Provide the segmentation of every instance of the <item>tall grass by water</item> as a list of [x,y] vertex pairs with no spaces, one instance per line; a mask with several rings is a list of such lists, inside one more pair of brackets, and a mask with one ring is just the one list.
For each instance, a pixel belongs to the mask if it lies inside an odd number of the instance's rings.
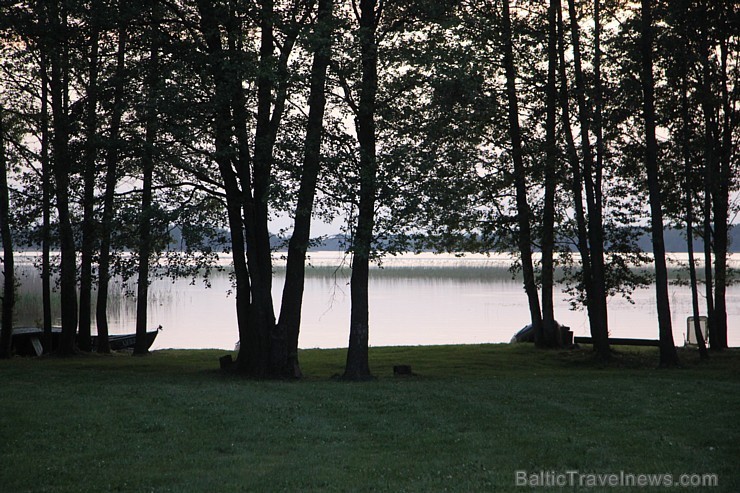
[[[371,269],[371,345],[477,343],[506,341],[528,321],[528,309],[520,278],[512,276],[509,256],[468,255],[463,257],[425,253],[418,256],[407,254],[383,259],[382,266]],[[180,279],[173,283],[170,279],[153,279],[148,302],[150,327],[164,326],[155,348],[232,348],[238,336],[232,286],[227,259],[223,259],[224,270],[211,273],[211,289],[205,289],[203,279]],[[312,252],[307,274],[300,347],[340,347],[346,344],[350,306],[348,285],[351,272],[351,259],[335,252]],[[655,338],[657,333],[654,288],[636,290],[630,303],[618,295],[610,300],[610,329],[614,337]],[[38,274],[29,263],[21,280],[15,326],[40,325],[42,320],[41,283]],[[126,294],[135,291],[135,283],[123,285],[116,281],[111,288],[108,317],[111,333],[131,333],[135,323],[136,299]],[[588,325],[584,311],[575,311],[569,303],[572,296],[560,284],[556,289],[556,318],[571,327],[577,335],[588,335]],[[674,322],[674,338],[678,345],[683,342],[686,317],[692,313],[688,286],[671,286],[671,305]],[[273,293],[277,313],[284,274],[284,263],[277,254],[275,259]],[[736,286],[731,286],[728,292],[728,320],[732,328],[740,313],[735,302],[740,294]],[[53,323],[60,324],[58,293],[52,294]],[[730,345],[739,345],[736,332],[730,329]]]

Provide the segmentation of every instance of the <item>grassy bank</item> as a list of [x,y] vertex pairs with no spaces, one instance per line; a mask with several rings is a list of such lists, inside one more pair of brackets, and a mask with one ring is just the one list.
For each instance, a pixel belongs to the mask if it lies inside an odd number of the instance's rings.
[[[487,345],[372,349],[370,363],[379,380],[360,384],[341,383],[330,378],[343,369],[344,350],[305,350],[301,356],[307,378],[300,382],[259,382],[230,377],[216,370],[221,351],[159,351],[146,358],[89,356],[70,359],[14,359],[0,363],[0,492],[188,491],[513,491],[516,471],[578,471],[582,473],[673,473],[717,473],[720,485],[711,491],[740,491],[740,415],[740,353],[736,349],[714,357],[708,364],[699,363],[693,354],[681,353],[686,367],[678,370],[656,370],[657,355],[654,348],[623,349],[615,363],[606,367],[593,363],[589,352],[539,352],[528,346]],[[418,377],[392,378],[393,364],[410,364]],[[606,491],[597,487],[583,491]]]

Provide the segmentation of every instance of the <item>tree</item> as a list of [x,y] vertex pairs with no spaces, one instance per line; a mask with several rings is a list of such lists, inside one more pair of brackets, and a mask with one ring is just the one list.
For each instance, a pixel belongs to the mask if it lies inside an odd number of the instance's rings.
[[76,269],[76,250],[70,212],[70,176],[72,169],[72,159],[69,152],[69,79],[68,30],[66,5],[52,2],[47,5],[48,27],[47,35],[44,40],[43,49],[48,53],[51,67],[50,91],[54,132],[53,141],[53,169],[56,186],[56,202],[58,212],[61,259],[60,283],[62,330],[59,351],[61,355],[70,355],[77,351],[75,337],[78,323]]
[[527,175],[522,154],[522,148],[516,85],[516,73],[513,54],[512,27],[509,0],[503,0],[503,48],[504,66],[506,74],[506,89],[508,108],[509,134],[514,171],[514,177],[516,192],[516,200],[519,250],[524,280],[524,286],[528,301],[531,320],[535,333],[542,332],[542,316],[533,267],[531,245],[530,207],[527,201],[527,186],[526,179]]
[[295,219],[293,232],[288,245],[288,253],[284,285],[278,326],[287,339],[287,366],[284,373],[293,377],[301,377],[301,372],[298,357],[298,340],[305,274],[305,260],[310,238],[310,228],[318,178],[321,166],[321,147],[323,131],[323,120],[326,103],[325,91],[327,72],[331,57],[332,36],[334,27],[333,12],[333,0],[320,0],[318,6],[318,17],[314,32],[313,65],[312,63],[309,102],[309,111],[306,127],[303,164],[297,202],[295,208]]
[[98,151],[98,107],[98,82],[99,62],[98,55],[100,31],[100,22],[99,18],[101,7],[100,2],[93,0],[90,6],[89,17],[90,26],[88,63],[87,102],[85,125],[85,151],[83,181],[84,190],[82,204],[83,210],[80,270],[79,325],[77,342],[82,351],[92,351],[91,324],[91,312],[93,275],[92,268],[96,234],[94,223],[96,163]]
[[[610,353],[608,338],[608,320],[606,298],[606,276],[604,258],[601,169],[602,152],[598,156],[595,164],[593,149],[590,139],[592,125],[591,112],[586,99],[586,86],[584,72],[582,66],[582,53],[577,11],[573,0],[567,0],[570,20],[576,97],[578,112],[578,123],[580,127],[582,164],[578,162],[574,141],[569,152],[574,173],[574,194],[579,236],[578,242],[583,264],[583,272],[590,326],[595,350],[601,359],[609,359]],[[599,1],[595,0],[594,24],[595,40],[594,69],[600,69],[599,35],[600,31]],[[599,104],[596,113],[597,141],[601,151],[600,80],[600,71],[595,73],[596,89],[595,101]],[[575,140],[567,135],[572,132],[570,123],[567,93],[563,93],[561,97],[566,138],[570,141]],[[567,90],[566,82],[563,31],[561,26],[560,57],[563,92]],[[585,189],[586,214],[583,210],[583,193],[581,189]]]
[[[713,159],[706,164],[711,165],[713,178],[711,182],[713,224],[714,272],[715,285],[714,298],[713,323],[710,327],[710,345],[713,350],[727,349],[727,318],[726,287],[728,283],[728,268],[727,261],[728,247],[730,191],[736,184],[736,173],[733,173],[737,159],[737,146],[733,142],[738,120],[736,107],[737,91],[730,92],[731,79],[737,80],[737,69],[736,48],[737,44],[736,27],[733,33],[733,16],[737,11],[732,6],[719,3],[713,8],[707,8],[705,2],[701,2],[704,25],[701,47],[701,61],[705,68],[709,65],[708,45],[719,46],[718,65],[714,78],[718,93],[711,98],[717,101],[716,105],[710,103],[705,106],[705,111],[713,107],[715,114],[707,115],[708,137],[712,137],[707,145],[714,145],[714,153],[708,152]],[[716,23],[714,39],[709,39],[709,21],[711,17]],[[729,73],[733,68],[728,66],[729,54],[734,53],[734,74]],[[709,84],[709,72],[704,70],[705,84]]]
[[692,179],[692,160],[690,148],[690,141],[691,137],[688,90],[688,64],[684,62],[689,58],[689,40],[686,32],[688,15],[683,20],[684,63],[681,63],[681,131],[682,151],[684,163],[684,190],[686,233],[693,318],[695,335],[702,360],[708,358],[706,343],[701,328],[698,289],[694,250],[694,213]]
[[[231,123],[229,119],[232,109],[230,80],[226,76],[225,68],[228,56],[224,52],[219,34],[219,26],[215,8],[209,1],[199,1],[198,6],[200,18],[200,28],[204,38],[208,55],[208,70],[213,81],[212,108],[211,123],[213,127],[215,150],[214,158],[217,164],[223,183],[230,233],[236,291],[236,310],[240,339],[242,345],[251,339],[248,327],[250,323],[250,289],[249,272],[246,261],[245,241],[242,218],[242,205],[247,199],[248,189],[242,190],[239,186],[237,172],[232,165],[232,152],[230,148],[231,132]],[[239,176],[246,178],[250,177],[249,160],[240,160],[235,163],[242,165]]]
[[117,170],[119,163],[120,133],[122,116],[124,109],[124,93],[126,48],[128,35],[127,25],[123,9],[123,0],[119,0],[117,11],[118,17],[116,64],[113,79],[113,93],[112,112],[110,122],[108,146],[105,155],[105,171],[100,238],[100,250],[98,259],[98,293],[96,305],[96,321],[98,336],[97,352],[110,353],[107,311],[110,278],[111,248],[111,236],[113,224],[115,191],[117,180]]
[[8,358],[12,355],[11,348],[13,325],[13,314],[15,303],[15,276],[13,247],[10,224],[10,205],[7,172],[9,162],[6,156],[5,120],[5,109],[0,105],[0,234],[3,246],[3,272],[4,276],[1,323],[0,332],[0,359]]
[[[556,81],[558,57],[557,52],[557,9],[554,0],[550,0],[547,11],[548,25],[547,48],[548,68],[545,92],[546,102],[546,123],[545,189],[541,248],[542,252],[542,305],[543,325],[541,331],[535,333],[535,345],[561,346],[560,330],[556,330],[554,310],[554,262],[553,258],[555,237],[554,231],[555,217],[555,205],[559,152],[556,141],[557,127],[557,108],[558,102]],[[545,337],[550,340],[543,341]]]
[[[270,186],[275,144],[285,106],[285,82],[288,58],[298,33],[286,39],[280,58],[275,60],[275,6],[273,0],[260,0],[259,5],[259,17],[260,37],[258,71],[256,82],[257,101],[251,184],[252,189],[244,206],[244,214],[247,236],[247,258],[250,275],[251,291],[252,330],[247,345],[241,348],[237,363],[239,368],[253,374],[263,376],[269,373],[279,373],[283,366],[280,361],[287,353],[284,349],[285,340],[282,334],[276,334],[274,307],[271,290],[272,284],[272,263],[268,224],[269,212]],[[247,125],[242,111],[238,124],[241,129]],[[242,182],[242,187],[245,191],[249,182]],[[276,78],[282,82],[282,88],[276,84]],[[273,92],[276,96],[273,104]]]
[[[696,164],[700,163],[701,136],[697,131],[701,123],[696,118],[701,111],[697,103],[693,77],[696,73],[698,56],[694,47],[696,43],[696,30],[692,12],[692,1],[674,2],[665,12],[666,28],[657,35],[656,43],[659,47],[658,52],[663,53],[666,82],[663,99],[663,108],[659,108],[659,125],[663,125],[671,130],[671,139],[668,143],[666,160],[675,160],[677,165],[682,161],[683,169],[680,197],[668,194],[668,204],[663,205],[669,218],[672,214],[678,223],[684,222],[688,260],[689,282],[692,302],[693,327],[702,360],[708,358],[705,339],[701,331],[699,293],[695,254],[695,217],[702,214],[695,203],[695,197],[701,194],[700,180],[702,171]],[[665,187],[669,190],[673,187]]]
[[158,122],[160,66],[159,62],[160,52],[160,7],[157,1],[151,5],[150,46],[150,51],[146,79],[146,101],[144,110],[145,138],[141,151],[142,179],[142,191],[139,224],[137,296],[136,337],[136,343],[133,355],[143,355],[148,353],[148,348],[146,343],[147,321],[147,311],[149,279],[150,257],[152,253],[152,218],[154,211],[152,192],[155,161],[155,149],[159,128]]
[[382,9],[375,0],[361,0],[358,18],[359,24],[356,34],[359,42],[362,74],[356,127],[360,154],[359,168],[360,184],[357,222],[352,243],[353,258],[351,280],[351,305],[349,345],[343,378],[349,380],[362,380],[371,378],[368,356],[369,334],[369,312],[368,293],[369,265],[372,246],[377,179],[376,133],[375,124],[376,98],[378,83],[378,59],[376,30]]
[[[251,13],[234,4],[224,5],[204,1],[198,2],[199,28],[204,40],[210,84],[211,111],[208,124],[212,129],[214,144],[212,156],[217,165],[224,196],[231,238],[230,245],[233,258],[240,348],[235,367],[237,371],[257,377],[282,376],[287,366],[287,342],[284,334],[279,334],[275,322],[272,294],[272,265],[268,224],[273,175],[274,152],[286,104],[290,54],[305,25],[310,8],[302,3],[280,5],[286,10],[277,12],[272,0],[265,0],[259,3],[255,23],[260,29],[258,57],[252,58],[250,41],[244,32]],[[250,136],[250,115],[247,105],[253,102],[256,109],[254,136]],[[244,83],[255,89],[256,101],[246,99]],[[276,43],[275,26],[279,19],[280,25],[281,43]],[[274,54],[276,44],[280,47],[279,55]]]
[[646,143],[645,158],[650,204],[652,241],[656,275],[656,295],[658,314],[660,345],[660,365],[665,367],[676,366],[679,362],[673,339],[668,289],[668,280],[663,233],[664,227],[658,165],[658,147],[655,133],[656,129],[655,118],[653,64],[652,0],[641,0],[641,77],[643,92],[643,113]]
[[50,252],[52,240],[51,229],[51,216],[52,208],[51,199],[53,194],[52,173],[49,148],[50,144],[49,111],[48,105],[49,93],[48,55],[42,49],[39,55],[39,67],[41,82],[40,132],[41,136],[40,151],[42,190],[42,217],[41,234],[42,256],[42,292],[43,330],[44,334],[43,343],[44,353],[51,352],[52,346],[51,289],[51,269]]

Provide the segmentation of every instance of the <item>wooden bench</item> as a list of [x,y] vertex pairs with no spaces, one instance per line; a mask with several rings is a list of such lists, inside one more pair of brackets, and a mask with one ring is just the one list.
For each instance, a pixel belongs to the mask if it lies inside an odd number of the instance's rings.
[[[661,341],[653,339],[618,338],[609,338],[608,340],[610,345],[642,346],[659,347]],[[577,336],[573,338],[575,344],[593,344],[592,337]]]

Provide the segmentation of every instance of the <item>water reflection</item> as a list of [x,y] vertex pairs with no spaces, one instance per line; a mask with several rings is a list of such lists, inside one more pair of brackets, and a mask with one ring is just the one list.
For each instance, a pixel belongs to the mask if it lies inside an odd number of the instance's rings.
[[[514,332],[527,323],[528,313],[526,298],[520,282],[511,278],[506,258],[468,257],[403,256],[386,260],[382,269],[373,269],[370,282],[370,341],[373,346],[508,342]],[[212,273],[210,290],[188,280],[153,280],[150,290],[149,326],[164,326],[152,348],[232,348],[238,337],[233,295],[226,295],[232,287],[228,272]],[[321,347],[343,347],[347,345],[350,305],[349,285],[350,269],[336,254],[313,255],[307,274],[299,345],[304,348]],[[621,298],[614,298],[609,302],[610,330],[613,337],[657,338],[657,319],[653,289],[640,289],[633,295],[634,305]],[[41,318],[41,282],[33,266],[21,266],[23,274],[16,320],[17,325],[39,325]],[[125,295],[126,287],[116,284],[111,287],[109,322],[112,333],[133,332],[135,324],[135,300]],[[686,286],[670,286],[675,343],[682,345],[687,316],[691,313],[690,291]],[[571,327],[576,335],[589,335],[585,312],[571,310],[561,291],[556,296],[556,317],[562,323]],[[734,329],[740,320],[740,288],[733,286],[728,289],[729,343],[740,347],[740,335]],[[279,303],[284,277],[284,267],[277,262],[272,296]],[[58,293],[53,304],[54,316],[58,321]]]

